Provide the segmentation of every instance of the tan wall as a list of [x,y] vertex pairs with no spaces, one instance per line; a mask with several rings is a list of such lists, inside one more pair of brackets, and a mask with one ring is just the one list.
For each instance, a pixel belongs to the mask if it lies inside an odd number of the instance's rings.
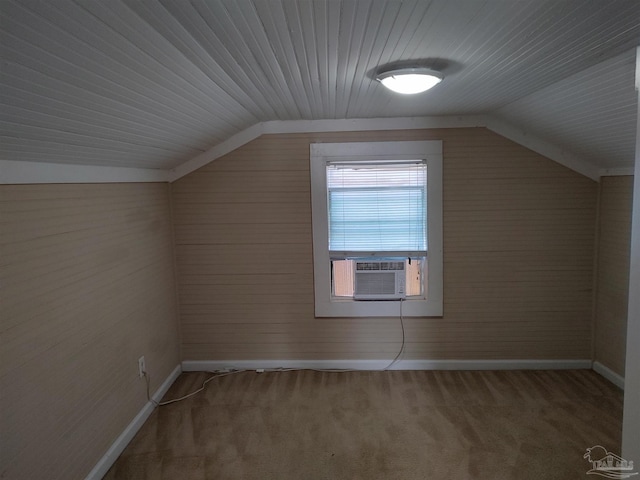
[[309,163],[309,142],[412,140],[444,140],[444,318],[406,318],[406,359],[589,359],[591,355],[592,283],[597,194],[596,183],[504,138],[480,128],[472,129],[265,135],[172,184],[172,194],[178,265],[183,360],[259,359],[391,359],[398,351],[401,334],[398,320],[381,318],[314,318]]
[[1,266],[0,379],[0,478],[39,480],[84,478],[146,402],[145,382],[137,376],[137,358],[144,353],[153,392],[179,363],[179,356],[168,186],[163,184],[103,184],[99,185],[32,185],[0,187]]
[[595,337],[595,360],[601,363],[618,374],[624,376],[625,362],[628,300],[629,265],[633,187],[633,176],[623,176],[621,177],[603,177],[600,186],[600,192],[597,277]]

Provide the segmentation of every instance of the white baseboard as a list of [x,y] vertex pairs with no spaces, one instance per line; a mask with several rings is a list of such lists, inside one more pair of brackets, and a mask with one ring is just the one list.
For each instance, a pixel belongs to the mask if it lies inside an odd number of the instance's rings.
[[[90,472],[84,480],[101,480],[108,471],[154,410],[155,406],[151,401],[148,401],[136,416],[124,430]],[[171,373],[151,398],[158,403],[181,373],[181,367],[179,364]]]
[[624,386],[625,380],[622,376],[616,373],[601,363],[594,360],[593,365],[593,370],[595,371],[611,382],[615,385],[624,390]]
[[[237,360],[217,361],[182,361],[182,370],[186,372],[191,371],[249,370],[264,369],[315,369],[364,370],[374,371],[387,369],[392,360]],[[591,369],[592,361],[587,359],[571,360],[543,360],[515,359],[513,360],[399,360],[389,370],[516,370]]]

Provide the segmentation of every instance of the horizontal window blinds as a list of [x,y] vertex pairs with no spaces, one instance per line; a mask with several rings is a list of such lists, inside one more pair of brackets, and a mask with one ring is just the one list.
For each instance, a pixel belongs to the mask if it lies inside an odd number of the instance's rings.
[[351,252],[376,253],[393,252],[394,255],[401,254],[420,256],[426,255],[427,245],[426,201],[427,167],[425,161],[413,160],[414,161],[348,162],[328,162],[327,167],[327,174],[329,238],[329,252]]

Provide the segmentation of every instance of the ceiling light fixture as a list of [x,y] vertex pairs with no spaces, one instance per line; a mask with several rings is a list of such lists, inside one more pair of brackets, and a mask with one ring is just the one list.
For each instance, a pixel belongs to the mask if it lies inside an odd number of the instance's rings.
[[417,68],[407,68],[395,69],[381,72],[376,76],[376,80],[380,81],[385,87],[395,92],[403,94],[416,94],[428,90],[441,82],[444,77],[441,73],[427,68]]

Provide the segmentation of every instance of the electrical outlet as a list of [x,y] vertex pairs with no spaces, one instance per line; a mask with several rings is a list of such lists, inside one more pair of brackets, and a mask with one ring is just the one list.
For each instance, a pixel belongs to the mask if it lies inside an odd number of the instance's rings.
[[139,377],[141,378],[145,375],[146,371],[145,360],[144,356],[141,356],[138,360],[138,369]]

